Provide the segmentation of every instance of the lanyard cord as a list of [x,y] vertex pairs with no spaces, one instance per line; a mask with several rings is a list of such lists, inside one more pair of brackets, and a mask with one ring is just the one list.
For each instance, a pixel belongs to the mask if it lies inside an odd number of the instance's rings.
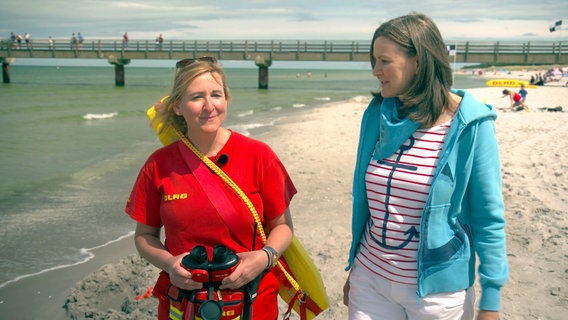
[[[171,126],[182,142],[201,160],[228,185],[231,187],[244,202],[252,214],[256,224],[261,227],[258,228],[261,237],[262,243],[266,244],[267,239],[258,214],[254,206],[250,200],[246,195],[234,181],[212,161],[201,153],[187,138],[187,137],[176,128]],[[277,265],[294,289],[302,295],[304,294],[296,280],[294,279],[284,267],[278,259]]]

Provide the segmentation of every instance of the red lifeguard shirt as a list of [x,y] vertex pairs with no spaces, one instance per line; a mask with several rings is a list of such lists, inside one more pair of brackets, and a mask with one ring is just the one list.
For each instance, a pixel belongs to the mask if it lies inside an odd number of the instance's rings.
[[[140,223],[156,227],[164,227],[166,249],[175,256],[190,251],[195,245],[202,245],[206,247],[210,258],[213,246],[223,244],[235,252],[251,251],[262,247],[260,236],[256,238],[255,248],[253,248],[253,228],[230,227],[219,214],[209,198],[220,194],[206,195],[182,156],[193,156],[186,145],[179,141],[155,151],[148,159],[139,173],[125,209],[132,219]],[[263,224],[283,214],[297,191],[282,163],[268,145],[232,131],[230,138],[213,161],[218,163],[218,156],[226,155],[226,163],[217,165],[242,189],[252,202]],[[275,276],[269,271],[261,281],[256,299],[253,303],[253,320],[276,319],[278,315],[277,299],[279,284]],[[235,213],[253,225],[252,215],[240,197],[221,180],[218,193],[224,193],[234,208]],[[152,293],[159,298],[158,319],[169,319],[169,301],[165,294],[169,281],[163,271]],[[221,179],[212,171],[210,179]],[[243,239],[250,239],[250,243],[244,243]],[[165,280],[166,286],[161,285]]]
[[[255,250],[252,247],[253,234],[236,237],[235,233],[243,230],[231,230],[208,198],[219,195],[206,195],[183,158],[181,153],[188,147],[179,141],[155,151],[148,159],[140,171],[133,188],[125,210],[137,222],[156,227],[165,227],[165,244],[170,253],[176,255],[190,251],[196,245],[202,245],[211,250],[215,245],[223,244],[235,252]],[[235,132],[231,132],[231,136],[217,156],[226,155],[227,159],[225,164],[220,165],[221,169],[246,193],[256,209],[263,224],[283,214],[297,191],[282,163],[268,145]],[[242,217],[254,224],[251,213],[242,200],[221,180],[222,189],[217,192],[223,192]],[[257,249],[262,246],[259,236],[256,241]],[[220,179],[215,173],[211,172],[211,179]],[[239,239],[250,239],[250,243],[244,244]]]

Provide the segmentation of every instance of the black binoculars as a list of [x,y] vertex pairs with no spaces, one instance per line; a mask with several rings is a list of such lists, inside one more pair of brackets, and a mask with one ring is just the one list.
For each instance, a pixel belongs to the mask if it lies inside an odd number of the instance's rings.
[[213,250],[213,256],[211,260],[209,260],[205,247],[201,246],[194,247],[191,252],[182,259],[182,266],[190,272],[193,281],[205,283],[219,283],[233,272],[239,263],[239,258],[235,253],[223,245],[216,245]]
[[204,288],[199,290],[193,291],[189,294],[189,300],[194,306],[194,313],[190,319],[217,320],[227,320],[250,319],[250,303],[243,290],[218,290],[219,283],[234,271],[240,262],[238,256],[232,251],[223,245],[216,245],[213,250],[213,255],[211,260],[209,260],[205,247],[201,246],[194,247],[191,252],[182,259],[181,264],[185,269],[191,272],[191,277],[193,281],[204,283]]

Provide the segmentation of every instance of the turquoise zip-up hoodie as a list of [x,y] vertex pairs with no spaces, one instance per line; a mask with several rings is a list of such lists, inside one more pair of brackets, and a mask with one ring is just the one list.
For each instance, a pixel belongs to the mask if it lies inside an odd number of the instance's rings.
[[[475,278],[476,252],[480,261],[478,270],[482,292],[479,309],[497,311],[500,307],[500,290],[508,278],[508,265],[506,255],[505,223],[501,181],[500,160],[495,127],[496,112],[492,106],[479,102],[469,93],[459,90],[453,90],[462,100],[447,135],[433,179],[431,189],[422,213],[417,261],[417,294],[419,298],[432,293],[462,291],[473,285]],[[375,97],[370,103],[363,116],[354,177],[353,192],[352,241],[347,270],[351,268],[356,255],[370,215],[365,183],[365,173],[371,157],[384,158],[394,153],[420,125],[410,119],[397,119],[397,99],[387,98],[381,102]]]

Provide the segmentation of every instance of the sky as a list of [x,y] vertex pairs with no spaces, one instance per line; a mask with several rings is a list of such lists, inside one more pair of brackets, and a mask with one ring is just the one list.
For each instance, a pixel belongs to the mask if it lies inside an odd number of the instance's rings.
[[[212,0],[206,1],[184,0],[10,0],[6,0],[0,6],[0,38],[7,39],[12,31],[23,36],[27,31],[33,39],[70,39],[72,33],[81,33],[86,40],[111,39],[121,39],[124,32],[128,33],[130,40],[154,40],[161,33],[166,40],[370,40],[374,31],[382,22],[413,11],[426,14],[434,20],[446,41],[536,41],[540,40],[553,41],[568,41],[568,0],[393,0],[389,1],[379,0]],[[28,59],[17,59],[15,64],[28,65],[108,65],[101,61],[78,59]],[[150,63],[157,66],[172,65],[167,61],[133,61],[132,65],[146,66]],[[548,28],[557,20],[563,20],[565,29],[551,33]]]
[[[71,34],[79,32],[87,39],[120,39],[125,31],[131,40],[155,39],[161,33],[166,40],[292,40],[370,40],[373,32],[383,21],[414,11],[423,13],[435,20],[445,40],[507,40],[526,41],[568,39],[568,1],[562,0],[393,0],[389,1],[369,0],[322,1],[318,0],[216,0],[203,1],[183,0],[156,0],[152,1],[134,0],[14,0],[3,2],[0,8],[0,37],[8,38],[11,32],[23,34],[28,31],[32,38],[70,38]],[[548,28],[553,22],[564,19],[565,29],[551,33]]]

